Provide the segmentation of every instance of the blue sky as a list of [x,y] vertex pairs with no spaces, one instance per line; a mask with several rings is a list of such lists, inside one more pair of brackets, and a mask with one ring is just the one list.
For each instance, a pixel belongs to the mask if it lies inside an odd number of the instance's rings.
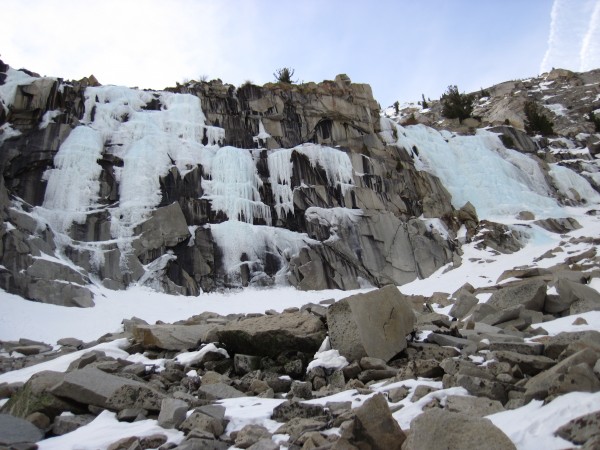
[[461,91],[471,91],[507,80],[535,76],[547,68],[564,66],[576,70],[599,64],[600,0],[398,0],[394,1],[318,0],[104,0],[100,1],[34,0],[0,0],[2,15],[0,30],[0,58],[15,68],[25,67],[41,74],[76,79],[93,73],[102,84],[119,84],[158,89],[189,79],[197,79],[204,75],[239,86],[248,79],[259,85],[273,80],[273,72],[280,67],[293,67],[298,81],[321,81],[346,72],[354,82],[369,83],[382,108],[396,101],[418,101],[422,95],[437,99],[450,84],[456,84]]

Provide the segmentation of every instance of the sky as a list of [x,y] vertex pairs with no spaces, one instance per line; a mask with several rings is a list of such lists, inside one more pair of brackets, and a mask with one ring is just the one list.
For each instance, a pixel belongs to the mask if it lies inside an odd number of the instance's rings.
[[101,83],[160,89],[189,79],[218,78],[237,87],[247,81],[261,85],[274,79],[273,72],[282,67],[292,67],[299,82],[330,80],[345,72],[354,82],[369,83],[376,99],[384,108],[396,101],[418,101],[422,95],[435,100],[451,85],[457,85],[460,91],[471,92],[503,81],[534,76],[553,67],[563,67],[577,71],[600,67],[600,0],[383,0],[368,2],[364,0],[75,0],[0,0],[0,58],[14,68],[24,67],[43,75],[74,79],[94,74]]

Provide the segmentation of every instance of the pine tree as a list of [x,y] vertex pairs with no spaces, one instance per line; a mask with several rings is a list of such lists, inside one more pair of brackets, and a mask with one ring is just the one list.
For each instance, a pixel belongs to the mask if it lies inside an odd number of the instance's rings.
[[456,85],[451,85],[441,97],[442,107],[443,105],[442,114],[443,116],[451,119],[458,118],[461,123],[465,119],[472,116],[473,108],[473,102],[474,100],[472,95],[464,94],[460,94]]
[[528,134],[534,134],[538,133],[544,136],[554,135],[553,124],[546,115],[542,113],[538,104],[532,100],[525,101],[524,110],[526,118],[525,121],[525,129]]

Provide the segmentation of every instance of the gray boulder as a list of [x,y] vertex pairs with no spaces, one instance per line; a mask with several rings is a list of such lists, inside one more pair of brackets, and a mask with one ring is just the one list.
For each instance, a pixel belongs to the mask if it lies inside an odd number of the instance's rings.
[[34,279],[28,283],[25,297],[44,303],[53,304],[61,306],[76,307],[91,307],[95,305],[92,292],[85,287],[75,284],[64,283],[59,280]]
[[2,407],[1,411],[20,418],[26,418],[31,414],[37,412],[43,413],[51,419],[59,415],[64,411],[70,411],[75,413],[82,412],[78,406],[72,402],[58,397],[49,392],[50,388],[61,382],[64,376],[63,372],[43,371],[34,375],[27,381],[23,387],[13,394],[8,402]]
[[499,401],[490,399],[483,397],[462,396],[456,395],[451,395],[446,398],[446,408],[448,411],[461,413],[469,415],[469,416],[482,417],[506,410]]
[[144,383],[112,375],[92,367],[86,367],[83,369],[74,371],[66,374],[61,382],[50,390],[53,395],[71,399],[83,404],[98,406],[113,410],[119,410],[136,407],[159,412],[164,395]]
[[151,349],[178,350],[188,350],[198,347],[200,343],[205,343],[211,340],[215,336],[211,334],[216,330],[217,325],[186,325],[164,324],[155,325],[139,324],[135,323],[131,330],[135,342],[140,344],[145,348]]
[[294,312],[275,315],[268,315],[243,319],[237,322],[230,323],[216,332],[219,340],[230,353],[238,353],[276,357],[284,351],[298,351],[308,353],[313,353],[317,351],[326,336],[325,327],[320,319],[307,313]]
[[88,424],[95,419],[95,416],[88,414],[84,414],[80,415],[63,415],[56,417],[52,426],[52,433],[58,436],[69,433],[79,428]]
[[386,400],[382,394],[378,394],[365,401],[363,405],[354,410],[355,416],[351,437],[343,436],[350,439],[348,439],[351,444],[361,448],[370,448],[374,450],[386,450],[401,449],[406,437],[405,433],[401,429],[398,423],[393,417]]
[[556,284],[557,290],[559,295],[560,303],[569,309],[569,314],[578,314],[590,311],[595,311],[600,310],[600,294],[594,289],[586,285],[577,283],[563,278],[558,280]]
[[0,414],[0,446],[9,446],[28,443],[34,443],[42,439],[44,435],[42,431],[26,420],[6,414]]
[[160,412],[158,418],[158,424],[164,428],[176,428],[186,419],[186,415],[188,408],[188,404],[182,400],[171,398],[166,398],[162,400]]
[[163,250],[168,247],[173,247],[191,236],[183,213],[178,202],[171,203],[171,205],[159,208],[153,211],[150,218],[135,229],[135,234],[140,236],[134,243],[134,247],[143,264],[152,261],[153,250]]
[[458,319],[462,319],[467,316],[472,309],[479,303],[478,299],[472,294],[468,292],[461,292],[458,296],[455,303],[449,312],[450,316]]
[[486,304],[501,310],[520,305],[523,305],[525,309],[536,311],[542,311],[546,295],[547,286],[545,282],[540,280],[532,280],[520,282],[512,286],[504,287],[493,294]]
[[351,296],[341,300],[330,307],[327,313],[327,320],[332,348],[336,349],[350,361],[357,360],[365,356],[372,356],[387,361],[407,347],[406,336],[413,331],[415,322],[415,315],[412,309],[412,302],[406,297],[394,286],[390,285],[375,291]]
[[582,445],[594,438],[600,436],[600,411],[597,411],[575,418],[559,428],[555,433],[558,436],[577,445]]
[[569,347],[575,344],[584,348],[590,348],[600,354],[600,331],[589,330],[588,331],[572,332],[561,332],[555,336],[543,338],[544,350],[544,355],[553,359],[558,359],[561,354]]
[[199,410],[196,410],[180,424],[178,428],[186,432],[190,432],[192,430],[201,430],[210,433],[215,437],[221,436],[225,429],[225,424],[223,420],[211,416]]
[[507,436],[488,419],[475,417],[465,414],[453,412],[441,409],[430,409],[416,417],[411,423],[408,438],[403,446],[403,450],[432,450],[465,449],[510,450],[516,450],[515,446]]
[[583,363],[592,368],[598,359],[596,353],[592,350],[587,348],[563,360],[549,369],[540,373],[529,379],[524,386],[525,390],[524,397],[527,402],[533,399],[543,400],[548,396],[550,391],[560,386],[570,368]]
[[238,390],[233,387],[223,383],[214,383],[212,384],[207,384],[200,386],[197,393],[199,398],[203,398],[210,401],[217,400],[232,398],[236,398],[245,396],[245,394]]

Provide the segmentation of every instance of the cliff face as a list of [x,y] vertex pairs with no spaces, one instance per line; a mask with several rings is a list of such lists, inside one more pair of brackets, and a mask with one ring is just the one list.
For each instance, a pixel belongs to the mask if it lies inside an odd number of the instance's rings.
[[99,85],[93,77],[75,82],[40,77],[2,66],[0,96],[2,100],[0,148],[1,179],[0,287],[34,300],[67,305],[88,306],[94,303],[88,285],[98,283],[119,290],[136,281],[172,293],[192,295],[222,287],[290,283],[302,289],[355,288],[364,282],[376,285],[404,283],[418,277],[425,277],[457,257],[453,236],[460,225],[448,193],[434,175],[415,169],[412,154],[389,140],[369,85],[354,84],[343,74],[332,81],[299,85],[269,84],[262,87],[247,84],[238,89],[218,81],[189,83],[158,92]]

